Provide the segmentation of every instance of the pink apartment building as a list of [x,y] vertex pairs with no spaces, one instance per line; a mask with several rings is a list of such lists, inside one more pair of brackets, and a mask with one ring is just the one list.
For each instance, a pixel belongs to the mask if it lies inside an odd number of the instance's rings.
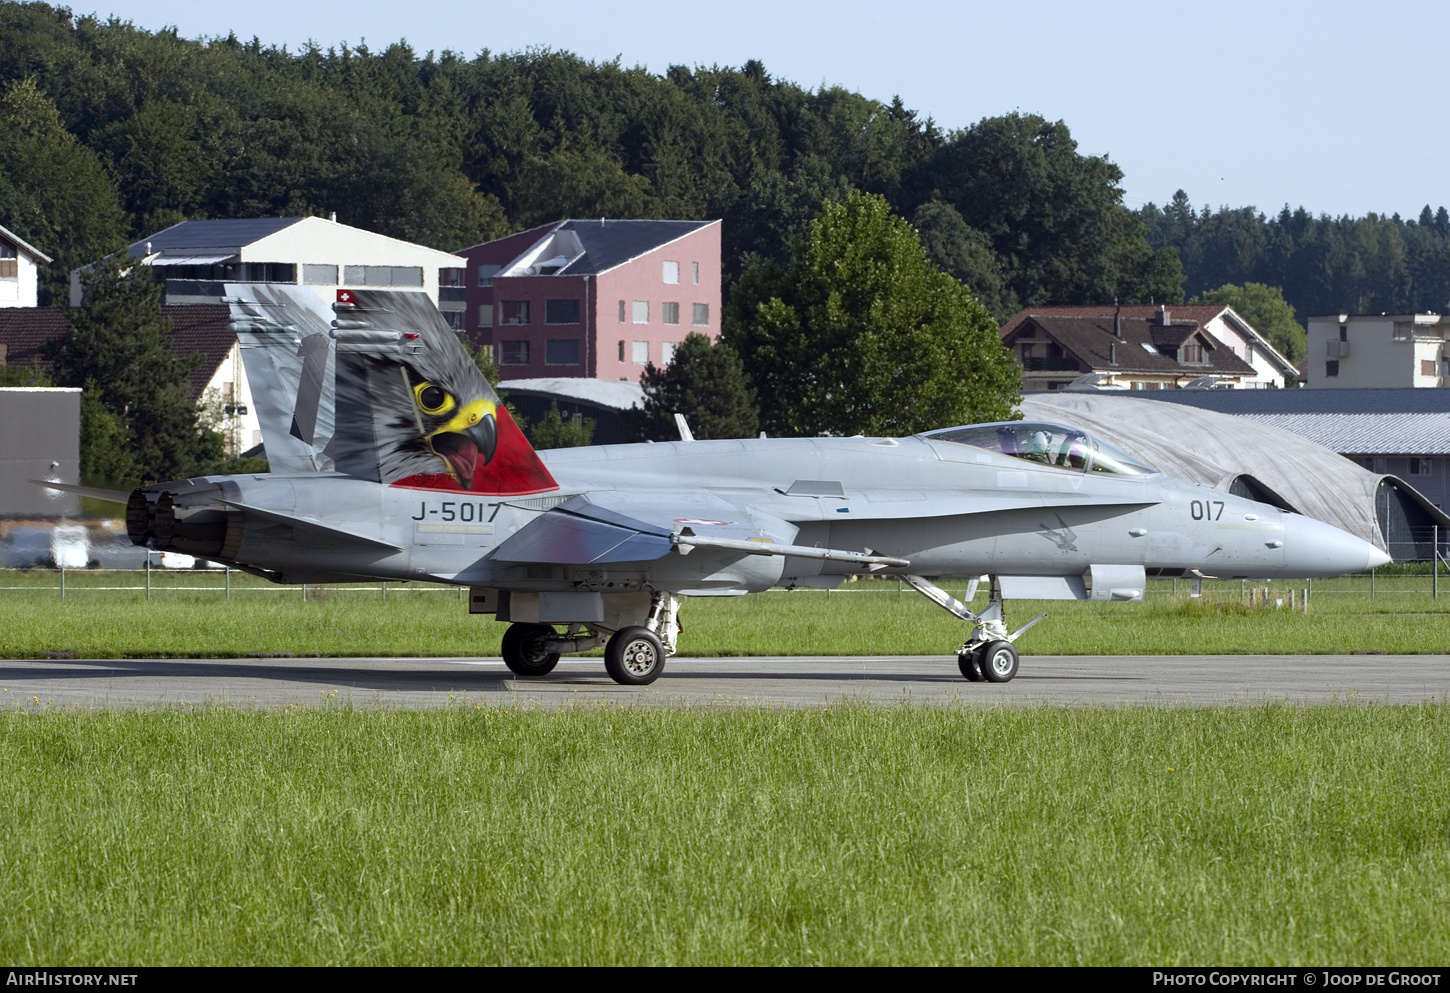
[[557,377],[638,380],[648,361],[660,366],[669,363],[675,347],[693,330],[717,339],[721,314],[721,221],[571,219],[545,225],[458,252],[469,261],[464,274],[465,300],[464,329],[474,341],[491,346],[503,380]]

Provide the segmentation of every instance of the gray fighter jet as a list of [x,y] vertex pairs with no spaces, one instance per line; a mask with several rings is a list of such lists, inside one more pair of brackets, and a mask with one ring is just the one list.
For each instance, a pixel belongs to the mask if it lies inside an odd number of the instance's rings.
[[[428,298],[408,291],[340,291],[331,309],[310,288],[234,284],[226,291],[264,433],[271,474],[204,477],[144,486],[130,494],[125,518],[133,542],[230,564],[284,584],[411,579],[470,587],[470,610],[510,623],[501,646],[506,665],[523,677],[547,674],[561,655],[605,645],[607,673],[624,685],[652,683],[676,649],[682,597],[740,595],[776,587],[831,588],[853,573],[899,578],[972,626],[957,656],[967,680],[1005,682],[1019,669],[1014,641],[1043,615],[1010,632],[1003,616],[1004,597],[1141,601],[1148,576],[1248,579],[1325,577],[1363,570],[1390,561],[1379,549],[1330,525],[1168,476],[1078,429],[1054,423],[1009,422],[950,428],[903,438],[756,439],[606,446],[535,453]],[[988,577],[987,605],[979,610],[952,598],[932,581],[944,575]]]

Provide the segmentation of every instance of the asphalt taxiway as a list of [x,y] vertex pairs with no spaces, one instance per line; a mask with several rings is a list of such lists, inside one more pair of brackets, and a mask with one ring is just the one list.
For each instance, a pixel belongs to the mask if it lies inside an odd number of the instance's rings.
[[218,705],[268,708],[318,704],[421,709],[465,705],[556,707],[605,700],[631,706],[715,706],[794,707],[844,703],[1019,706],[1148,704],[1186,706],[1252,705],[1276,700],[1294,704],[1450,701],[1450,655],[1287,656],[1025,656],[1017,679],[1007,684],[968,683],[950,657],[817,657],[673,658],[660,679],[648,687],[623,687],[610,681],[599,658],[562,661],[547,678],[517,679],[498,659],[418,658],[288,658],[124,660],[37,659],[0,661],[0,707],[54,706],[112,708]]

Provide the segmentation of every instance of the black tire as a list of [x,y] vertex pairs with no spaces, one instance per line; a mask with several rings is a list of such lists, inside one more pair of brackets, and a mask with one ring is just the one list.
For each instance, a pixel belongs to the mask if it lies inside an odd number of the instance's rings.
[[1004,683],[1013,679],[1017,673],[1019,665],[1018,655],[1011,643],[1004,641],[996,641],[984,646],[977,654],[982,674],[987,681],[997,683]]
[[539,624],[513,623],[506,631],[502,639],[501,652],[504,661],[510,670],[521,676],[542,676],[553,670],[560,658],[559,654],[546,651],[544,645],[546,640],[557,635],[552,627]]
[[962,651],[957,657],[960,671],[967,680],[973,682],[979,682],[983,680],[976,651]]
[[664,669],[665,651],[660,639],[646,628],[637,625],[619,630],[611,637],[606,647],[605,664],[607,672],[614,681],[623,685],[646,685],[655,681]]

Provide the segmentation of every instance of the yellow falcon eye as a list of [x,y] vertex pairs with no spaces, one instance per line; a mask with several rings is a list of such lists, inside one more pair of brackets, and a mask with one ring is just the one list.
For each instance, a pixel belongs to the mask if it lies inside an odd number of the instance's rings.
[[441,387],[428,382],[422,382],[415,386],[413,390],[416,405],[422,412],[434,416],[444,415],[451,411],[456,404],[455,398]]

